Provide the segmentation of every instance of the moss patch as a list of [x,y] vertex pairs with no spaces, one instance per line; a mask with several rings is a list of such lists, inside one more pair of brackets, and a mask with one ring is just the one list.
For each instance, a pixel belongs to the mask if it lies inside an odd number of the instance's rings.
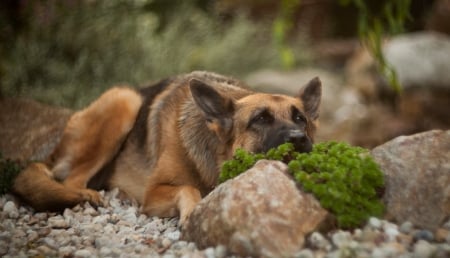
[[361,225],[371,216],[381,216],[384,211],[384,206],[381,200],[384,184],[384,177],[378,166],[369,154],[368,150],[358,147],[351,146],[345,143],[329,142],[315,144],[311,153],[301,153],[295,152],[292,144],[284,144],[263,154],[252,154],[241,149],[237,150],[233,159],[224,163],[220,176],[220,181],[223,182],[238,175],[252,167],[259,159],[281,160],[287,164],[293,176],[303,190],[314,194],[324,208],[335,214],[339,228],[353,228]]

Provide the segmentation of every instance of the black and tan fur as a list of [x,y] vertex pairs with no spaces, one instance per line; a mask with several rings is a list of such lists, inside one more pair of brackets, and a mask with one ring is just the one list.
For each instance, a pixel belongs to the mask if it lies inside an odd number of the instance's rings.
[[285,142],[293,142],[298,151],[310,151],[317,123],[321,92],[320,81],[316,78],[310,81],[296,97],[253,92],[234,79],[207,72],[195,72],[165,80],[153,86],[139,90],[128,88],[112,88],[85,109],[75,113],[68,121],[61,140],[49,158],[44,163],[32,163],[17,177],[13,190],[37,210],[58,210],[88,201],[94,204],[101,204],[100,194],[94,189],[118,187],[122,192],[142,204],[142,212],[151,215],[167,217],[180,216],[180,223],[184,222],[200,199],[215,187],[222,162],[232,157],[235,150],[241,147],[253,152],[261,152]]

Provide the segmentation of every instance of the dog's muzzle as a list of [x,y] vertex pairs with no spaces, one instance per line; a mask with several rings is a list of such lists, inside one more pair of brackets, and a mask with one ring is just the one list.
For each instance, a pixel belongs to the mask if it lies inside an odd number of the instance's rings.
[[312,145],[310,140],[308,136],[303,131],[296,129],[292,130],[289,130],[284,140],[284,142],[289,142],[293,144],[296,151],[301,152],[310,152],[312,149]]
[[280,130],[276,130],[272,132],[274,133],[269,133],[265,141],[264,140],[262,151],[265,152],[272,148],[275,148],[280,145],[288,142],[293,144],[295,151],[300,152],[310,152],[312,149],[312,144],[310,139],[304,131],[296,129],[284,129]]

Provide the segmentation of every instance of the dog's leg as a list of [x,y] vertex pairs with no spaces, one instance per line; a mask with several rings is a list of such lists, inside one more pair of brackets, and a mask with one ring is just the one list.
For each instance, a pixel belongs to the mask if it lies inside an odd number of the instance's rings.
[[57,182],[51,177],[51,173],[45,164],[39,163],[32,163],[23,171],[16,178],[13,185],[13,192],[20,196],[24,200],[31,205],[37,210],[41,211],[50,210],[61,210],[67,207],[74,206],[79,203],[87,201],[93,204],[97,204],[100,203],[100,195],[96,191],[88,189],[75,189],[67,187]]
[[112,159],[119,149],[127,135],[132,128],[142,102],[141,96],[133,90],[125,88],[113,88],[105,93],[97,100],[85,109],[73,115],[69,121],[64,133],[62,140],[55,152],[56,160],[53,170],[55,177],[68,187],[82,189],[86,188],[88,182],[106,163]]
[[180,216],[180,225],[183,225],[186,221],[196,205],[201,199],[200,191],[195,187],[188,185],[177,186],[165,185],[158,185],[147,188],[146,198],[142,207],[142,212],[143,212],[150,216],[169,217]]
[[67,208],[86,201],[96,205],[101,204],[101,197],[98,192],[86,188],[89,181],[104,165],[114,157],[134,124],[137,115],[142,103],[142,97],[132,89],[122,88],[113,88],[105,93],[97,100],[85,109],[74,114],[69,120],[60,142],[48,160],[49,168],[45,164],[35,163],[31,164],[28,168],[20,173],[14,184],[14,191],[26,200],[32,206],[39,210],[51,210]]

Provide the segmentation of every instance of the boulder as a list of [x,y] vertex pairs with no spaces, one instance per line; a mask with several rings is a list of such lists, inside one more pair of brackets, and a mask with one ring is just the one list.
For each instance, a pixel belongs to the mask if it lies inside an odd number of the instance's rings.
[[391,38],[384,47],[383,52],[387,62],[393,66],[397,72],[398,78],[401,84],[405,89],[411,87],[441,88],[450,89],[450,73],[447,72],[450,70],[450,36],[434,32],[418,32],[416,33],[405,34]]
[[289,257],[301,250],[304,244],[305,235],[315,230],[324,221],[328,214],[314,197],[298,189],[295,183],[287,173],[288,167],[280,161],[261,160],[252,168],[239,176],[220,185],[200,202],[194,210],[182,231],[182,237],[186,240],[196,242],[199,248],[204,248],[210,246],[224,245],[228,247],[230,252],[243,256],[262,257]]
[[386,188],[384,197],[387,210],[387,218],[399,222],[409,221],[422,228],[434,230],[441,226],[450,215],[450,131],[434,130],[409,136],[404,136],[398,137],[372,150],[372,154],[376,162],[379,164],[385,175]]

